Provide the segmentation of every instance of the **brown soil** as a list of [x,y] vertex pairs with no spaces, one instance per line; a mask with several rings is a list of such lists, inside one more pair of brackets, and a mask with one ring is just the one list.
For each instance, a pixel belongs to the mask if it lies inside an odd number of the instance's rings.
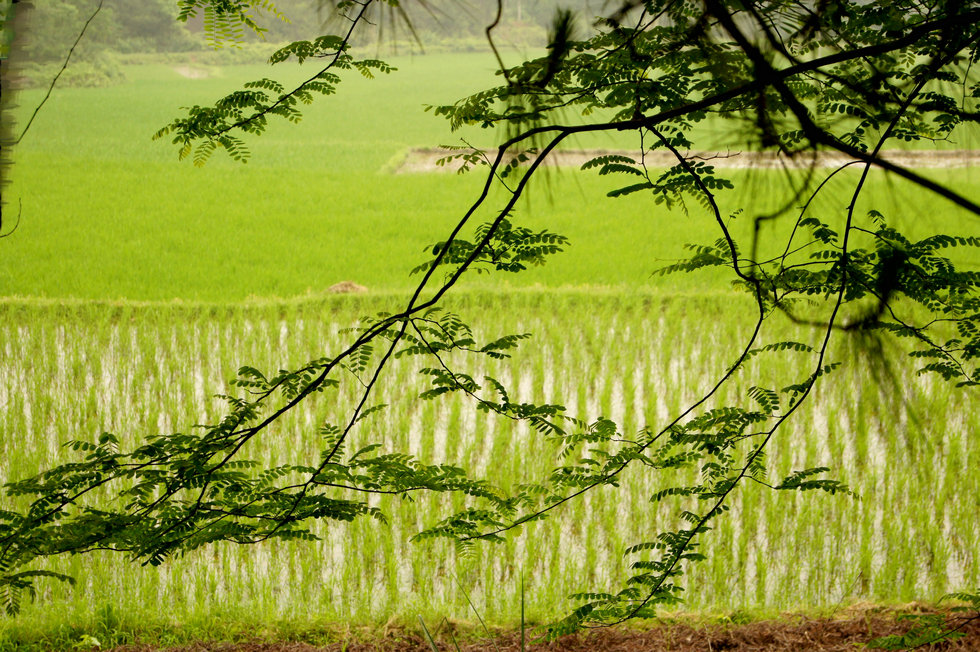
[[[787,616],[779,620],[741,624],[666,624],[643,629],[638,627],[597,629],[565,637],[553,642],[538,642],[528,648],[542,652],[797,652],[853,652],[864,649],[863,644],[876,637],[907,632],[910,623],[896,620],[896,613],[873,610],[862,613],[851,612],[844,618],[816,619],[799,616]],[[401,630],[393,630],[360,640],[355,639],[320,647],[298,642],[197,643],[189,646],[166,648],[168,652],[432,652],[429,643],[418,634]],[[963,630],[967,635],[955,641],[926,646],[922,650],[980,652],[980,618],[966,621]],[[519,634],[500,635],[492,644],[488,640],[460,643],[459,648],[467,652],[515,652],[521,649]],[[164,652],[158,648],[142,646],[117,647],[113,652]],[[438,636],[440,650],[456,650],[449,637],[444,633]],[[962,623],[967,616],[949,616],[962,619],[954,622]]]
[[210,77],[211,75],[209,71],[202,68],[185,65],[183,66],[177,66],[173,68],[175,72],[184,77],[190,79],[205,79]]
[[[834,168],[852,160],[838,153],[822,152],[815,157],[801,156],[792,159],[769,152],[692,152],[694,156],[719,168],[803,168],[813,166],[824,168]],[[969,167],[980,165],[980,150],[911,151],[889,150],[881,153],[882,158],[908,168]],[[450,150],[437,148],[410,149],[402,161],[394,169],[395,174],[416,172],[455,171],[460,167],[458,162],[439,167],[435,161],[454,153]],[[594,157],[604,155],[622,155],[638,160],[636,151],[578,150],[559,150],[550,154],[547,165],[558,167],[578,167]],[[670,152],[646,152],[644,163],[651,168],[669,167],[676,164],[676,160]],[[495,156],[495,151],[488,151],[489,156]]]
[[367,288],[352,281],[343,281],[333,285],[328,288],[328,292],[336,294],[355,293],[362,293],[367,292]]

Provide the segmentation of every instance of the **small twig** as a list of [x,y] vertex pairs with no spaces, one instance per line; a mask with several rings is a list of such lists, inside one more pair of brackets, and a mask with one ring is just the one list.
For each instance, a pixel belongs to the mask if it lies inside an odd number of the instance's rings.
[[13,144],[18,145],[31,127],[35,118],[40,110],[48,100],[58,80],[67,67],[76,48],[80,42],[90,24],[102,9],[104,0],[100,0],[95,10],[84,24],[79,34],[68,53],[61,68],[52,80],[44,97],[35,109],[23,131]]
[[492,23],[485,28],[485,32],[488,43],[496,58],[502,74],[509,86],[512,83],[507,69],[497,48],[492,36],[492,32],[499,24],[502,18],[503,4],[503,0],[497,0],[497,9],[495,17]]
[[13,228],[7,233],[2,233],[3,221],[2,215],[2,211],[0,211],[0,238],[8,237],[14,233],[19,226],[21,220],[22,206],[22,199],[18,197],[18,210],[16,218],[17,218]]

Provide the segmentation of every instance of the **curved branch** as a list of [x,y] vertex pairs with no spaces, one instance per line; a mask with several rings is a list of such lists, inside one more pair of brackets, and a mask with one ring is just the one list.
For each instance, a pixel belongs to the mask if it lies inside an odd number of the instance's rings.
[[56,84],[60,77],[67,68],[76,48],[79,44],[84,36],[89,26],[103,8],[104,0],[99,0],[97,7],[85,22],[76,39],[70,48],[61,67],[51,82],[44,97],[36,107],[20,135],[17,139],[12,142],[18,146],[32,125],[37,115],[41,109],[48,100]]

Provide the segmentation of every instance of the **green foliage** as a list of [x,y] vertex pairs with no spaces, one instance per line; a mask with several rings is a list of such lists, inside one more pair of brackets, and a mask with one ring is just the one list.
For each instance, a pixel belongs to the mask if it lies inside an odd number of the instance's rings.
[[[433,110],[454,129],[473,124],[506,131],[478,197],[446,238],[433,247],[415,291],[400,311],[364,318],[346,346],[295,369],[268,373],[242,366],[222,418],[191,433],[156,435],[125,453],[114,435],[69,444],[77,459],[6,485],[9,495],[26,499],[27,508],[4,514],[0,553],[5,583],[14,594],[31,586],[31,566],[41,557],[101,549],[119,551],[152,565],[215,542],[254,543],[271,539],[313,539],[312,521],[386,517],[368,496],[455,493],[454,511],[415,534],[415,539],[449,539],[465,551],[480,541],[502,542],[508,532],[548,518],[558,509],[599,488],[619,486],[628,472],[667,478],[670,471],[691,471],[697,480],[653,490],[649,501],[671,504],[676,519],[625,550],[629,575],[620,589],[579,593],[579,606],[548,630],[553,637],[585,626],[621,622],[682,601],[681,579],[691,565],[707,561],[704,536],[722,523],[738,490],[750,483],[780,491],[851,493],[822,466],[801,468],[772,484],[766,455],[789,421],[839,367],[834,348],[845,336],[859,337],[869,351],[887,335],[910,340],[919,368],[970,392],[978,380],[980,273],[959,268],[940,251],[977,246],[976,238],[936,233],[917,240],[896,229],[875,209],[864,220],[855,212],[875,165],[980,216],[980,208],[968,197],[878,156],[888,142],[947,139],[960,124],[977,122],[976,95],[969,64],[980,57],[980,9],[936,0],[921,14],[919,3],[855,2],[801,16],[784,0],[755,3],[646,0],[637,19],[628,10],[608,17],[586,36],[578,36],[570,13],[558,14],[546,56],[501,69],[502,85]],[[567,241],[553,232],[513,226],[508,218],[542,164],[570,135],[636,131],[638,156],[600,156],[585,167],[626,179],[610,196],[646,194],[656,206],[708,213],[721,237],[666,272],[724,266],[736,288],[752,297],[758,316],[723,374],[671,418],[632,434],[605,416],[572,416],[562,404],[516,399],[500,379],[465,370],[508,354],[524,334],[482,339],[457,315],[439,310],[441,300],[468,269],[518,272],[561,250]],[[418,359],[424,401],[464,394],[479,410],[520,423],[559,450],[558,462],[546,476],[507,489],[450,464],[426,464],[412,455],[369,442],[352,455],[345,453],[354,428],[382,405],[371,400],[379,378],[393,360]],[[333,91],[339,79],[331,68],[388,71],[386,63],[353,59],[347,51],[370,3],[339,2],[350,19],[348,33],[288,45],[271,60],[327,58],[326,66],[294,88],[263,78],[207,107],[195,106],[161,131],[200,166],[220,147],[238,161],[249,156],[242,135],[264,133],[269,115],[299,121],[299,104]],[[850,162],[821,177],[814,167],[794,188],[796,201],[773,213],[754,216],[750,237],[735,239],[722,213],[720,193],[734,185],[694,152],[693,132],[712,112],[725,117],[747,146],[798,158],[825,148],[845,154]],[[264,468],[240,453],[307,397],[348,387],[357,393],[353,408],[322,425],[323,446],[316,460]],[[237,40],[244,29],[261,30],[249,10],[271,5],[243,0],[184,0],[183,18],[203,9],[212,38]],[[812,203],[827,192],[826,181],[853,164],[863,169],[844,201],[828,198],[836,213],[824,216]],[[811,343],[768,337],[764,324],[782,316],[814,328]],[[803,356],[802,372],[761,379],[779,368],[770,361],[785,353]],[[725,402],[718,390],[750,375],[746,401]],[[471,241],[459,237],[480,208],[493,212]],[[644,156],[661,149],[677,162],[651,174]],[[772,242],[762,226],[781,217],[789,222],[788,236]],[[562,114],[580,113],[584,121],[565,125]],[[462,157],[467,164],[484,158],[475,151]],[[439,267],[450,268],[443,281],[434,280]]]
[[[89,88],[102,88],[126,82],[126,74],[116,58],[108,53],[99,58],[91,61],[79,61],[68,67],[58,79],[58,85],[62,87]],[[60,69],[60,64],[50,64],[46,65],[29,63],[18,67],[18,72],[26,87],[47,87]]]
[[347,45],[344,37],[324,36],[312,41],[296,42],[281,48],[270,57],[270,63],[280,63],[294,57],[301,63],[309,57],[327,58],[331,61],[317,73],[288,92],[281,83],[265,78],[246,83],[242,90],[231,93],[215,103],[213,107],[194,106],[188,109],[188,117],[173,121],[154,135],[155,139],[170,136],[173,143],[180,146],[180,159],[193,155],[194,165],[203,166],[217,148],[224,149],[235,161],[246,162],[250,152],[242,139],[232,133],[240,129],[249,134],[258,135],[265,131],[269,117],[280,117],[296,124],[303,117],[298,105],[312,103],[315,94],[332,95],[341,80],[331,69],[346,70],[355,69],[368,78],[373,76],[373,70],[387,74],[393,70],[390,66],[376,59],[357,60],[346,53]]
[[[25,40],[23,55],[27,61],[38,63],[61,63],[64,59],[67,51],[76,38],[81,27],[96,8],[96,3],[81,0],[74,2],[56,2],[40,3],[33,8],[29,17],[31,21],[31,37]],[[93,24],[89,40],[80,49],[79,55],[87,59],[95,59],[104,49],[103,43],[108,39],[110,30],[103,21],[98,21]]]
[[[77,52],[81,62],[96,66],[109,52],[122,53],[149,52],[182,52],[200,46],[176,19],[177,13],[176,3],[167,0],[115,0],[106,2],[87,32]],[[51,0],[34,4],[28,15],[29,33],[13,55],[18,64],[61,64],[68,48],[74,41],[82,25],[97,8],[98,0]]]
[[503,219],[496,223],[488,223],[476,228],[475,243],[457,238],[449,242],[442,242],[432,246],[433,261],[416,267],[412,273],[424,272],[440,265],[465,266],[480,273],[499,271],[515,273],[526,270],[530,266],[544,265],[547,256],[561,252],[568,243],[567,237],[545,231],[536,232],[524,227],[513,227],[509,220]]
[[910,650],[923,648],[963,638],[965,634],[961,629],[969,623],[980,618],[980,590],[974,593],[956,592],[944,595],[939,601],[957,601],[961,603],[951,608],[949,614],[939,613],[909,614],[901,616],[900,620],[907,621],[911,627],[903,634],[875,638],[867,643],[867,648],[883,650]]
[[275,4],[270,0],[179,0],[178,5],[179,9],[178,20],[185,21],[203,12],[203,21],[206,37],[213,46],[218,47],[224,42],[241,43],[246,29],[260,35],[267,30],[259,24],[253,12],[258,10],[265,11],[285,22],[286,17],[279,12]]

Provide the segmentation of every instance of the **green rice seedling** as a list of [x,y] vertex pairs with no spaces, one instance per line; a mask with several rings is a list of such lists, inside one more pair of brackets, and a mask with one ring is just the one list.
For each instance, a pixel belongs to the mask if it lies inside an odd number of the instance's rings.
[[[825,409],[810,411],[773,451],[774,472],[789,472],[810,457],[833,468],[866,500],[784,496],[748,486],[712,535],[719,542],[707,564],[690,569],[687,609],[794,608],[786,596],[795,595],[810,607],[836,604],[843,599],[894,600],[928,596],[976,580],[975,507],[954,497],[977,494],[975,436],[976,406],[961,405],[963,423],[949,430],[949,443],[928,445],[929,420],[943,422],[955,394],[930,395],[930,387],[909,375],[900,382],[918,387],[921,420],[907,419],[902,439],[880,431],[881,415],[853,399],[853,387],[870,382],[860,375],[826,385]],[[391,506],[392,527],[363,522],[323,529],[324,542],[245,550],[225,545],[158,569],[124,568],[110,555],[71,559],[57,567],[83,578],[77,588],[48,587],[28,616],[63,611],[68,619],[91,611],[92,596],[108,594],[112,604],[166,604],[177,620],[238,605],[271,620],[293,613],[369,622],[386,619],[408,604],[428,604],[426,615],[459,613],[449,575],[455,568],[493,621],[515,613],[513,598],[495,589],[513,579],[522,562],[535,577],[534,596],[543,619],[562,610],[567,595],[588,583],[618,581],[623,546],[672,519],[672,510],[651,507],[647,499],[658,483],[641,475],[625,477],[622,489],[574,504],[505,545],[474,550],[472,558],[459,559],[449,547],[408,545],[408,536],[426,524],[426,516],[463,505],[419,496],[415,503]],[[346,297],[286,307],[266,303],[229,309],[202,306],[54,307],[32,302],[2,303],[3,352],[0,373],[17,391],[4,390],[0,439],[5,451],[17,450],[17,465],[3,468],[7,478],[18,477],[67,454],[59,445],[68,437],[93,437],[107,428],[133,439],[158,430],[161,417],[182,429],[220,416],[220,404],[205,397],[225,391],[228,375],[250,356],[273,368],[327,352],[343,340],[336,328],[386,300],[382,297],[351,302]],[[726,301],[705,299],[692,319],[670,313],[678,304],[667,298],[608,299],[604,294],[519,295],[520,304],[509,307],[501,295],[470,295],[459,309],[472,311],[493,330],[520,316],[527,330],[539,333],[526,355],[533,359],[528,367],[507,360],[499,367],[516,387],[524,374],[531,394],[544,391],[549,373],[555,397],[582,383],[589,386],[570,410],[586,419],[610,413],[614,395],[641,395],[637,424],[660,424],[678,400],[671,395],[673,386],[707,378],[725,364],[736,332],[704,333],[696,326],[730,309]],[[493,464],[502,484],[516,483],[547,471],[554,462],[538,452],[536,436],[475,412],[470,402],[435,401],[416,408],[411,397],[424,388],[415,368],[395,369],[382,393],[391,406],[369,423],[363,437],[407,437],[416,423],[445,424],[420,431],[419,455],[438,459],[444,436],[445,459],[462,459],[470,468]],[[289,421],[252,453],[257,460],[316,454],[316,426],[331,417],[332,407],[323,403]],[[583,341],[629,326],[630,352],[598,347],[579,349],[555,323],[580,319]],[[887,481],[887,465],[945,455],[946,467]],[[692,366],[671,366],[671,357],[652,355],[668,339],[684,342],[681,354]],[[909,501],[922,499],[941,507],[942,515],[923,517],[903,508]],[[633,366],[616,390],[613,369]],[[64,400],[46,399],[51,382],[62,389]],[[948,537],[934,526],[949,519]],[[577,317],[589,310],[599,315],[592,321]],[[174,386],[181,398],[169,403]]]
[[[432,635],[429,631],[424,621],[421,616],[418,616],[418,620],[426,639],[430,646],[433,652],[439,652],[439,649]],[[457,644],[456,646],[457,650],[459,649]]]

